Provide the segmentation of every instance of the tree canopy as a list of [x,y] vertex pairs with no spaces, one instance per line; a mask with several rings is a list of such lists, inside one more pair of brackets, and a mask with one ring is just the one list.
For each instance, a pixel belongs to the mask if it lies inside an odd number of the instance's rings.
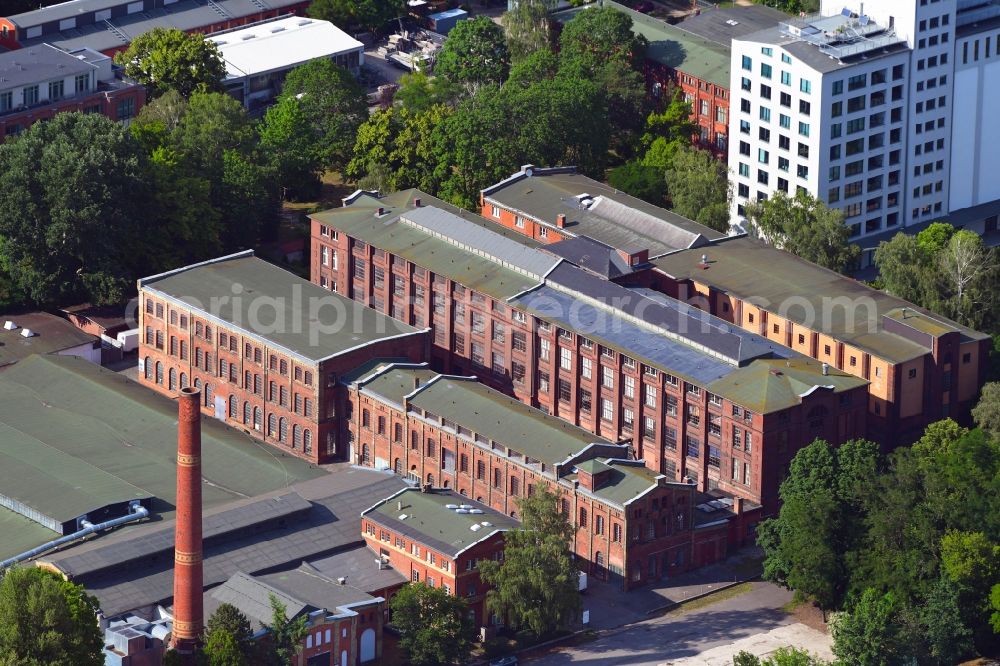
[[428,586],[422,583],[410,583],[399,590],[390,600],[393,627],[400,632],[400,646],[411,664],[418,666],[436,664],[463,663],[471,651],[474,625],[464,600],[449,594],[442,588]]
[[272,666],[284,666],[293,662],[301,648],[301,644],[308,632],[308,618],[306,614],[301,614],[294,618],[288,618],[286,606],[273,594],[269,594],[269,601],[272,613],[272,621],[263,627],[269,633],[269,639],[265,644],[263,661]]
[[914,236],[901,233],[880,244],[875,253],[875,262],[880,272],[881,283],[888,292],[973,327],[995,329],[1000,323],[998,308],[997,286],[1000,282],[1000,265],[996,249],[986,247],[979,235],[967,230],[957,230],[949,224],[935,222]]
[[499,85],[506,81],[510,68],[510,56],[502,28],[487,17],[481,16],[471,20],[460,21],[448,34],[436,60],[434,70],[436,75],[466,89],[472,95],[482,86]]
[[730,189],[728,182],[726,166],[710,153],[693,147],[688,144],[678,148],[666,171],[666,183],[674,212],[721,232],[726,232],[729,228],[729,217]]
[[79,666],[100,666],[104,665],[103,638],[95,613],[98,609],[97,600],[85,592],[83,587],[65,580],[55,574],[37,567],[27,566],[7,569],[0,579],[0,664],[24,666],[48,666],[56,664]]
[[223,602],[208,619],[203,652],[209,666],[249,666],[252,662],[254,647],[252,640],[252,629],[249,619],[237,607]]
[[381,32],[388,22],[398,17],[405,15],[405,0],[313,0],[307,11],[312,18],[328,21],[344,29],[359,28],[374,32]]
[[546,635],[563,628],[577,619],[581,604],[578,590],[579,572],[571,554],[575,529],[558,509],[558,496],[546,489],[517,500],[523,529],[505,532],[504,560],[500,561],[483,561],[479,563],[480,578],[492,587],[487,594],[487,606],[506,619],[515,628],[529,631],[538,636]]
[[747,217],[753,226],[753,231],[768,243],[786,250],[818,265],[843,273],[849,272],[856,268],[860,255],[860,248],[849,243],[849,228],[844,224],[842,211],[828,208],[824,203],[800,189],[793,198],[776,191],[767,201],[747,205]]
[[512,8],[503,14],[501,20],[512,62],[518,62],[537,52],[549,50],[550,46],[549,14],[557,4],[554,0],[519,0]]
[[124,67],[124,74],[146,86],[149,96],[156,97],[172,89],[187,98],[196,91],[206,92],[222,90],[222,81],[226,73],[225,65],[215,43],[196,33],[187,33],[175,28],[155,28],[136,37],[125,50],[115,55],[114,61]]

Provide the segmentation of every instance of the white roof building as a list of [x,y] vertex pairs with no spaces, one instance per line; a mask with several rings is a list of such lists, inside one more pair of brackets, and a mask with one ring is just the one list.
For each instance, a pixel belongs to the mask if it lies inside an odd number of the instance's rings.
[[288,71],[313,59],[326,58],[356,74],[364,59],[364,45],[331,23],[303,17],[293,16],[208,36],[210,40],[216,43],[227,68],[225,84],[228,91],[241,100],[250,109],[267,103],[279,93],[285,76]]

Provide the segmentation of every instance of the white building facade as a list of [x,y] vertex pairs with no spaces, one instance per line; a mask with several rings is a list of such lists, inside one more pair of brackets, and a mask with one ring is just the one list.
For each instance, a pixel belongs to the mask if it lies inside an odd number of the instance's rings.
[[733,41],[731,68],[732,97],[730,167],[734,181],[733,221],[745,226],[745,205],[783,191],[792,197],[800,188],[843,211],[854,241],[864,243],[866,238],[940,219],[957,210],[975,208],[982,229],[990,230],[991,202],[1000,210],[1000,151],[988,150],[1000,137],[999,124],[988,122],[1000,113],[1000,5],[996,0],[879,0],[864,2],[824,1],[820,15],[793,19]]

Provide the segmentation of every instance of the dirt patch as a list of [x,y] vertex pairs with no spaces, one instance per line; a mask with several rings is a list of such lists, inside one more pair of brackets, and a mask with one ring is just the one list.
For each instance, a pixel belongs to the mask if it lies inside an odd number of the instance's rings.
[[829,633],[829,628],[827,624],[824,620],[822,611],[814,604],[810,602],[798,601],[793,601],[782,608],[790,614],[799,622],[811,628],[824,633]]

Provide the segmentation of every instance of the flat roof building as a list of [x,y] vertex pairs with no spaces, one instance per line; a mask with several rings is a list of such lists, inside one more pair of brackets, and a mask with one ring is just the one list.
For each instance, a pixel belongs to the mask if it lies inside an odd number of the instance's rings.
[[315,59],[327,59],[357,75],[364,62],[364,45],[330,22],[292,16],[211,35],[207,38],[216,44],[226,67],[226,76],[223,83],[228,93],[240,100],[247,109],[254,110],[266,105],[280,93],[286,74],[298,66]]
[[99,339],[79,329],[64,319],[46,312],[32,312],[28,313],[0,315],[0,371],[35,354],[55,354],[65,356],[75,356],[99,365],[101,360],[101,348]]
[[[76,529],[81,517],[94,523],[128,513],[128,502],[139,499],[155,516],[168,519],[173,515],[176,447],[176,407],[168,400],[144,389],[130,379],[77,358],[41,354],[30,357],[0,374],[0,467],[6,471],[0,479],[0,493],[4,498],[0,515],[4,537],[0,542],[0,561],[12,557]],[[258,493],[283,487],[290,482],[322,476],[322,472],[294,459],[280,461],[256,447],[252,438],[218,423],[205,422],[202,431],[204,471],[209,482],[202,491],[207,509]]]

